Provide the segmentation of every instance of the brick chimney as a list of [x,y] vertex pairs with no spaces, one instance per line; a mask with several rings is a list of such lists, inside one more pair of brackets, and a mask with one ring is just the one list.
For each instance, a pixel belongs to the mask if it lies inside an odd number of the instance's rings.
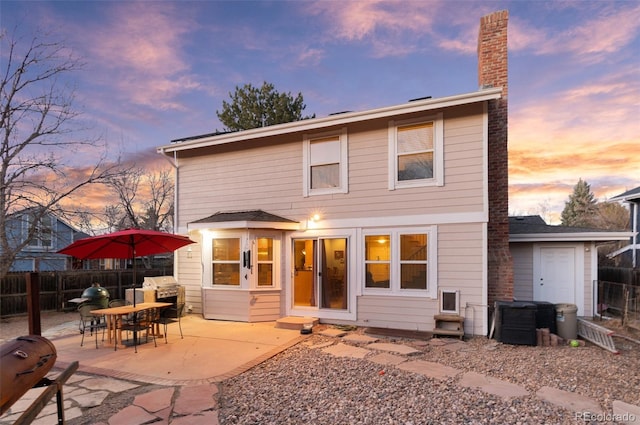
[[488,176],[489,182],[488,201],[489,211],[488,234],[488,304],[491,311],[496,300],[513,301],[513,263],[509,248],[508,195],[508,74],[507,37],[508,11],[504,10],[481,17],[478,41],[478,78],[480,89],[490,87],[502,87],[502,97],[488,102]]

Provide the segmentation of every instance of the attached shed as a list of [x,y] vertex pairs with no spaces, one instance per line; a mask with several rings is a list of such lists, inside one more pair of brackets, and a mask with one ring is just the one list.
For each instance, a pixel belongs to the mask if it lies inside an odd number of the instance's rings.
[[577,316],[594,317],[598,274],[598,245],[605,242],[629,240],[631,233],[627,231],[612,231],[589,228],[549,225],[539,216],[518,216],[509,218],[509,245],[513,259],[514,281],[514,299],[575,304],[578,309]]
[[629,204],[631,230],[633,232],[628,245],[610,254],[609,257],[614,257],[621,254],[630,255],[632,267],[635,268],[640,264],[640,186],[611,198],[610,201],[621,201]]

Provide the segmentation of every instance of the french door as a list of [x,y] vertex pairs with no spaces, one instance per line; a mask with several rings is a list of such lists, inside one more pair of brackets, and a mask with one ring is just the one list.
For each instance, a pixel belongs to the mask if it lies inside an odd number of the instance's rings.
[[347,238],[337,237],[318,237],[293,239],[293,260],[294,266],[292,294],[294,307],[323,309],[328,310],[347,310],[349,297],[348,290],[348,253]]

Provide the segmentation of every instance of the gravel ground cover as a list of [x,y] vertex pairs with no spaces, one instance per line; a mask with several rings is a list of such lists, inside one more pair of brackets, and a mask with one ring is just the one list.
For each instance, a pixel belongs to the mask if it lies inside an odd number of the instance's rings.
[[[219,399],[219,423],[224,425],[235,424],[390,424],[416,425],[429,424],[561,424],[614,423],[605,421],[583,421],[573,413],[537,398],[534,393],[545,385],[597,399],[606,414],[611,414],[614,399],[640,406],[640,344],[614,337],[620,355],[615,355],[588,342],[585,347],[531,347],[502,344],[480,337],[468,339],[461,350],[452,351],[443,346],[434,346],[423,341],[389,337],[381,338],[380,342],[392,342],[411,346],[419,352],[406,358],[410,360],[428,360],[458,369],[461,374],[443,381],[434,380],[418,374],[371,362],[367,359],[378,353],[374,351],[363,359],[337,357],[321,351],[324,344],[347,343],[341,339],[322,336],[316,332],[331,326],[319,325],[309,339],[242,374],[221,383]],[[458,385],[462,372],[476,372],[522,386],[529,392],[528,396],[505,399]],[[114,413],[131,403],[133,392],[105,401],[103,408],[92,417],[92,423],[105,422]],[[0,321],[0,340],[8,340],[26,333],[27,326],[24,318],[13,318]],[[51,313],[42,316],[43,331],[70,320],[77,320],[75,314]],[[627,334],[634,340],[640,340],[638,333]],[[613,322],[607,326],[623,333]],[[357,328],[354,333],[363,333],[363,328]]]
[[[537,398],[534,393],[545,385],[590,397],[598,401],[606,413],[611,414],[614,399],[640,406],[640,346],[617,338],[616,346],[621,348],[621,354],[616,355],[591,344],[581,347],[533,347],[506,345],[481,337],[469,339],[462,350],[451,351],[444,346],[433,346],[420,341],[385,338],[385,342],[395,342],[412,346],[420,351],[408,359],[437,362],[462,371],[456,377],[441,381],[388,366],[382,366],[367,360],[337,357],[323,352],[319,347],[337,340],[315,334],[305,343],[292,348],[243,374],[221,384],[219,420],[221,424],[395,424],[588,424],[571,412]],[[457,385],[462,372],[476,372],[522,386],[530,392],[528,396],[506,399]]]

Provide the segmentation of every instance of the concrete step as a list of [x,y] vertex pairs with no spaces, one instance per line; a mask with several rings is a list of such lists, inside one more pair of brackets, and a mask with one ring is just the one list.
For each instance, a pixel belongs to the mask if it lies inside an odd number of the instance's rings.
[[277,328],[293,330],[301,330],[304,324],[310,323],[314,326],[319,325],[319,319],[311,317],[294,317],[288,316],[276,320],[276,324],[275,327]]

